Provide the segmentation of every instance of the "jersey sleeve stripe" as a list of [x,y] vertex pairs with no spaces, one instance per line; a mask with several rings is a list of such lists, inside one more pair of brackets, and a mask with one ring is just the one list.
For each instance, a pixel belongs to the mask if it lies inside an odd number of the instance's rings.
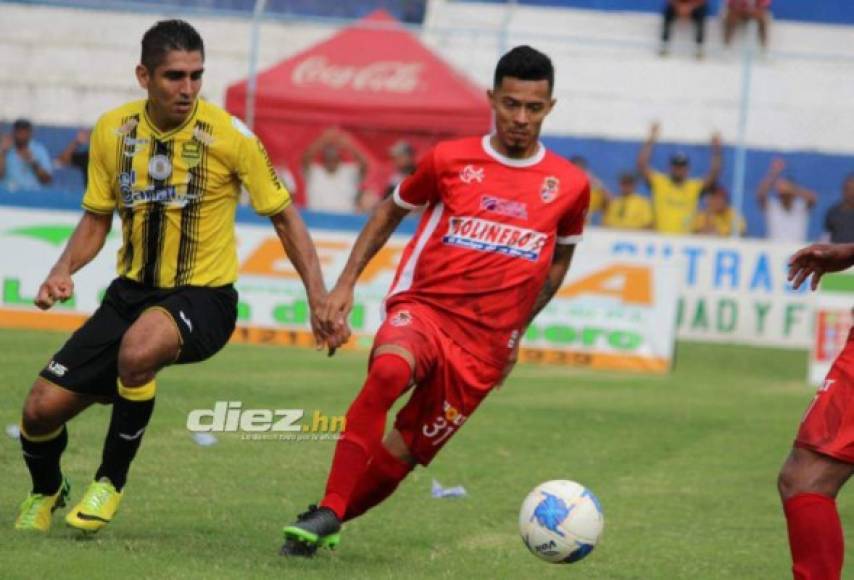
[[279,213],[288,207],[292,202],[291,196],[287,196],[287,198],[284,202],[274,209],[270,211],[262,213],[260,212],[257,214],[265,217],[269,217],[275,215]]
[[393,201],[400,207],[412,211],[419,209],[422,207],[408,202],[402,199],[400,195],[400,183],[395,188],[393,194]]
[[82,203],[81,206],[84,210],[94,213],[106,215],[112,214],[116,208],[112,207],[108,208],[104,207],[99,207],[86,203]]
[[581,242],[583,238],[583,235],[579,234],[578,235],[562,236],[557,236],[557,243],[563,245],[571,245],[576,244]]

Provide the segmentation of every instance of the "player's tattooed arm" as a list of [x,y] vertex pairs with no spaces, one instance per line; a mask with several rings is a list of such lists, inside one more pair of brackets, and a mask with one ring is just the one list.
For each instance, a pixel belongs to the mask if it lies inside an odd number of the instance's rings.
[[821,278],[825,273],[841,271],[854,266],[854,244],[814,244],[795,253],[789,261],[788,279],[792,282],[793,288],[799,288],[811,275],[811,289],[816,290]]
[[45,310],[50,308],[58,300],[64,302],[72,296],[74,287],[72,275],[95,258],[103,246],[112,224],[112,214],[99,214],[86,211],[78,223],[62,254],[40,287],[34,302],[40,308]]
[[376,207],[356,240],[344,269],[332,291],[320,316],[324,324],[337,326],[343,325],[352,308],[353,302],[353,291],[359,276],[373,257],[385,244],[390,236],[409,211],[398,206],[392,198],[387,198]]
[[558,244],[555,249],[554,257],[545,282],[538,295],[527,324],[530,324],[543,308],[547,305],[557,292],[562,284],[571,263],[575,248],[575,245],[564,245]]

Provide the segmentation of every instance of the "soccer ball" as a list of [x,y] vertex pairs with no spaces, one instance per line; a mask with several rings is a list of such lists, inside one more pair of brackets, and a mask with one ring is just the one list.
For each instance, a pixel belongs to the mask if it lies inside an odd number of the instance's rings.
[[586,557],[600,540],[604,524],[604,517],[599,500],[592,492],[579,483],[566,480],[554,480],[540,484],[527,496],[522,505],[519,517],[520,534],[525,544],[531,552],[540,558],[553,563],[574,563]]

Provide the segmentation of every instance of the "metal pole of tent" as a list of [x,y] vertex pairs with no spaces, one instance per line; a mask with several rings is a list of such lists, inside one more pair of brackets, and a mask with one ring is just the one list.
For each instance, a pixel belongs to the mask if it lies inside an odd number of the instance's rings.
[[737,238],[740,234],[739,227],[739,217],[745,215],[744,208],[746,180],[746,158],[747,152],[746,137],[750,103],[753,59],[754,47],[758,29],[755,22],[751,20],[747,24],[744,37],[742,56],[742,73],[738,123],[732,191],[733,191],[733,207],[737,211],[733,212],[732,236]]
[[257,74],[258,56],[260,40],[260,29],[261,19],[266,8],[267,0],[256,0],[253,12],[250,35],[250,45],[249,68],[247,83],[246,106],[245,122],[250,129],[254,131],[255,103],[257,83]]

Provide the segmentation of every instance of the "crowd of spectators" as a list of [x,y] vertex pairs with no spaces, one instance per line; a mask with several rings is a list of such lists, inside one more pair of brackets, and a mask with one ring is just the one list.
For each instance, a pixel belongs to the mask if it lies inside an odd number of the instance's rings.
[[[569,159],[588,174],[591,186],[590,223],[608,228],[653,231],[663,234],[721,236],[744,236],[746,232],[745,218],[731,205],[729,193],[720,180],[723,161],[721,136],[715,133],[710,141],[708,170],[705,175],[696,175],[689,154],[678,150],[670,156],[666,171],[652,167],[652,157],[661,132],[659,123],[654,123],[637,155],[634,168],[619,172],[616,191],[612,192],[603,180],[593,173],[584,157],[574,156]],[[337,213],[367,213],[380,201],[391,194],[398,183],[415,170],[417,153],[410,143],[402,139],[388,148],[385,166],[390,169],[385,186],[366,188],[365,181],[371,162],[353,138],[339,128],[328,128],[307,146],[301,158],[301,185],[288,168],[279,167],[279,174],[289,189],[304,188],[301,197],[309,210]],[[12,124],[10,133],[0,134],[0,188],[11,192],[35,190],[51,185],[55,168],[69,168],[79,171],[85,183],[88,161],[89,131],[79,130],[54,159],[44,145],[33,137],[33,125],[28,119],[18,119]],[[783,158],[775,158],[753,195],[764,219],[765,237],[774,241],[801,242],[808,240],[808,226],[818,200],[818,194],[800,183]],[[824,240],[833,242],[854,243],[854,176],[853,172],[843,181],[841,199],[823,215]]]
[[[706,24],[713,3],[709,0],[666,0],[663,9],[659,54],[664,57],[670,54],[674,23],[683,20],[691,20],[693,27],[693,36],[696,58],[701,59],[705,57]],[[730,46],[737,28],[754,20],[757,24],[760,43],[763,50],[767,49],[769,24],[771,16],[771,0],[722,0],[722,12],[721,17],[723,41],[726,46]]]

